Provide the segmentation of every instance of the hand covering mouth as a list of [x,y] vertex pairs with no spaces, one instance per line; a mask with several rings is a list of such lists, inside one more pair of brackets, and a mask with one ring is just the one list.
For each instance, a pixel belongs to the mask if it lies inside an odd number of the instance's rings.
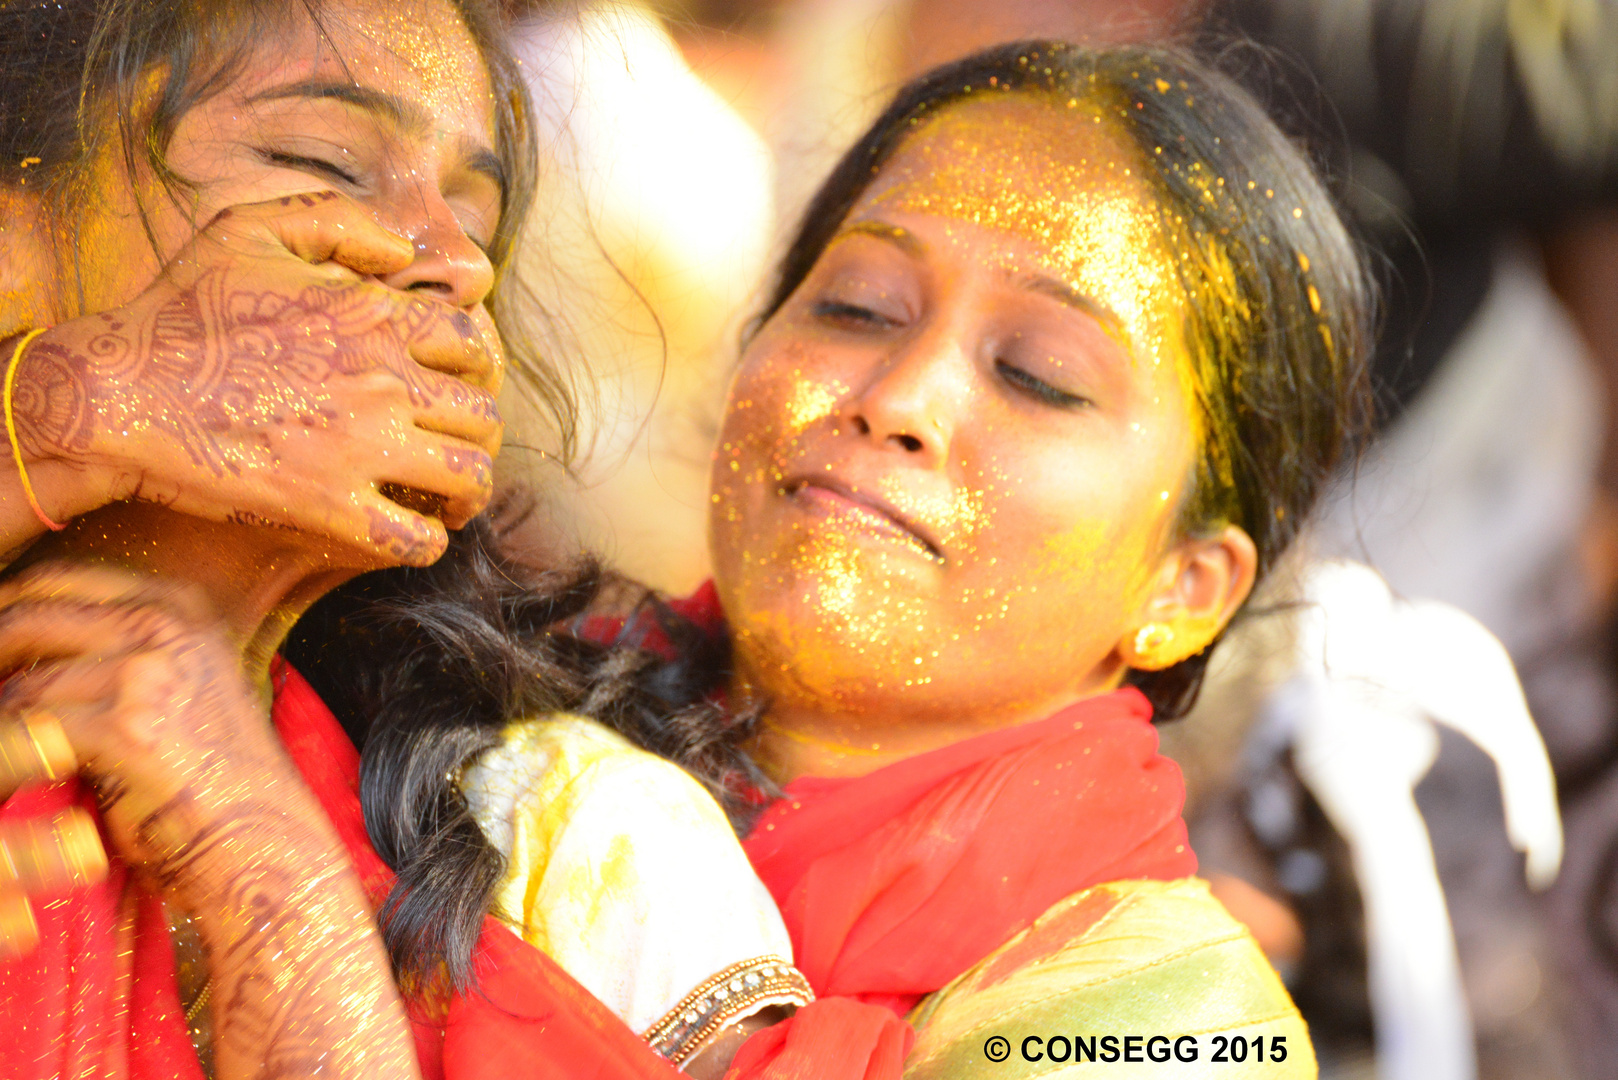
[[917,547],[931,559],[942,564],[946,561],[942,548],[926,529],[906,517],[884,499],[860,490],[832,476],[794,477],[779,487],[780,493],[791,499],[830,499],[850,505],[855,512],[881,522],[880,531],[893,533]]

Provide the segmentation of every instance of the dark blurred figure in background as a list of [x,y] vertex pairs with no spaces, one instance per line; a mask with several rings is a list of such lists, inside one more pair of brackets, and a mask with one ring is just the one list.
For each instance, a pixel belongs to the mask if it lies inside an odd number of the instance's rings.
[[[1613,721],[1614,494],[1618,488],[1618,225],[1618,6],[1602,2],[1497,4],[1400,0],[1321,4],[1286,0],[1235,0],[1212,11],[1212,25],[1233,27],[1281,51],[1271,98],[1322,151],[1337,152],[1344,199],[1383,258],[1386,322],[1377,361],[1384,440],[1372,453],[1363,487],[1326,526],[1322,544],[1369,560],[1401,591],[1450,601],[1480,618],[1511,649],[1557,773],[1569,844],[1561,876],[1548,898],[1531,898],[1504,832],[1493,768],[1469,743],[1449,737],[1418,794],[1447,894],[1477,1040],[1480,1077],[1608,1076],[1618,1047],[1618,904],[1618,728]],[[1542,281],[1561,303],[1549,307],[1539,299]],[[1582,348],[1587,367],[1568,364]]]

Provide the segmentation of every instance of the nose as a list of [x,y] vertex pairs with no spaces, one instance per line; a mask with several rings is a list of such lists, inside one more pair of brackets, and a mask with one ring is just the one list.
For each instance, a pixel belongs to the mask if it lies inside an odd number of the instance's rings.
[[842,418],[853,431],[885,448],[916,457],[919,465],[930,466],[946,462],[961,407],[965,404],[969,385],[969,366],[957,342],[942,328],[935,332],[916,336],[874,366],[855,394],[846,400]]
[[487,255],[466,233],[448,205],[434,193],[434,197],[416,213],[393,226],[413,241],[417,256],[407,268],[381,278],[382,283],[397,289],[427,293],[456,307],[467,308],[482,303],[494,285],[494,269]]

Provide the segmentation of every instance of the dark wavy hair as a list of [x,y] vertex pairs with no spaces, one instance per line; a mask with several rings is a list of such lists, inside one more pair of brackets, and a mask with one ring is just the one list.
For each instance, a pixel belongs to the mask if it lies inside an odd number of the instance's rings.
[[[925,74],[905,87],[837,166],[809,205],[756,327],[768,321],[801,285],[856,203],[910,133],[930,116],[959,102],[999,94],[1040,95],[1063,107],[1072,98],[1100,104],[1139,148],[1160,204],[1160,224],[1189,302],[1185,330],[1205,436],[1192,484],[1179,509],[1180,536],[1239,526],[1255,541],[1260,582],[1295,538],[1328,481],[1369,427],[1371,412],[1366,369],[1372,333],[1373,291],[1361,254],[1307,157],[1236,82],[1180,48],[1159,45],[1096,49],[1041,39],[998,46]],[[1129,678],[1152,701],[1157,719],[1181,717],[1195,702],[1213,647],[1162,671],[1132,671]]]
[[[77,208],[94,193],[93,166],[110,144],[131,176],[150,174],[171,197],[182,198],[190,184],[167,165],[167,151],[179,122],[192,108],[227,88],[253,50],[303,14],[325,35],[335,17],[327,0],[0,0],[0,189],[38,193],[64,241],[77,248]],[[550,339],[548,315],[509,266],[534,195],[538,155],[527,86],[509,46],[505,7],[494,0],[446,0],[458,11],[482,55],[491,83],[496,146],[505,182],[504,202],[488,251],[498,275],[487,304],[505,343],[509,370],[555,427],[564,452],[572,446],[575,431],[573,394],[565,372],[544,360],[536,343]],[[164,73],[155,89],[148,81],[152,72]]]
[[[1358,254],[1310,165],[1243,90],[1182,50],[1152,47],[1093,51],[1050,41],[991,48],[910,83],[835,169],[806,214],[760,323],[772,316],[801,283],[865,188],[919,122],[956,102],[981,93],[1103,96],[1150,163],[1190,306],[1187,328],[1209,437],[1179,519],[1185,532],[1239,524],[1256,542],[1261,576],[1276,564],[1365,423],[1368,405],[1362,372],[1372,298]],[[749,788],[771,790],[741,748],[754,721],[710,704],[730,672],[728,646],[644,592],[618,639],[593,643],[559,629],[589,611],[614,584],[593,567],[547,571],[512,558],[487,520],[452,536],[450,552],[435,568],[388,570],[359,579],[314,606],[285,648],[362,746],[362,798],[370,837],[400,878],[382,914],[384,938],[405,983],[446,970],[456,986],[470,981],[472,947],[503,864],[475,824],[453,777],[515,718],[560,709],[586,713],[695,774],[745,828]],[[1193,702],[1207,664],[1207,652],[1164,671],[1132,673],[1162,717],[1177,716]],[[636,629],[654,622],[671,646],[655,656],[637,647]]]
[[[751,793],[774,789],[740,748],[757,717],[731,713],[708,700],[707,688],[729,666],[728,640],[678,617],[644,589],[606,573],[591,560],[549,569],[514,555],[501,534],[521,528],[533,505],[517,495],[518,507],[502,506],[451,535],[448,553],[431,568],[394,568],[363,576],[323,598],[296,625],[281,651],[323,698],[361,750],[360,794],[368,836],[398,877],[379,917],[396,976],[409,989],[430,988],[442,975],[456,988],[470,985],[472,950],[505,862],[481,832],[454,777],[475,757],[498,743],[502,729],[514,719],[565,711],[590,716],[654,753],[680,765],[705,785],[741,830],[755,809]],[[602,642],[562,631],[609,601],[626,611],[625,631]],[[655,655],[639,647],[641,636],[655,625],[668,647]]]

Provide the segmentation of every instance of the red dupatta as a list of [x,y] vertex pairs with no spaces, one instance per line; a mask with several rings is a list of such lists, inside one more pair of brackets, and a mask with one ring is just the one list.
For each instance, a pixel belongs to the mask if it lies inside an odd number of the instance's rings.
[[744,847],[779,905],[793,939],[797,964],[818,994],[856,997],[907,1012],[917,1001],[967,970],[1065,896],[1106,881],[1136,878],[1175,879],[1196,871],[1180,812],[1185,790],[1177,765],[1158,754],[1149,703],[1137,690],[1127,689],[1081,701],[1042,721],[988,733],[849,779],[804,778],[793,782],[760,819]]
[[[1170,880],[1196,872],[1183,821],[1184,784],[1177,765],[1160,755],[1147,699],[1132,687],[1079,702],[1042,721],[991,732],[849,779],[800,778],[762,814],[743,846],[782,912],[794,946],[794,960],[821,998],[788,1020],[754,1036],[736,1057],[730,1080],[897,1080],[912,1032],[898,1019],[925,996],[965,972],[1064,897],[1102,882],[1135,878]],[[712,581],[670,607],[710,633],[723,633],[723,614]],[[655,652],[669,647],[655,620],[639,620],[627,636]],[[589,621],[581,632],[600,641],[620,637],[622,620]]]
[[[1176,764],[1158,755],[1149,702],[1137,690],[1126,689],[1080,702],[1043,721],[998,731],[904,760],[856,779],[798,779],[767,809],[744,844],[756,869],[779,904],[793,941],[795,960],[821,998],[786,1022],[755,1035],[738,1053],[732,1075],[787,1080],[850,1076],[898,1080],[911,1033],[895,1018],[981,960],[1065,896],[1102,882],[1132,878],[1178,879],[1196,870],[1180,814],[1185,789]],[[826,1072],[829,1045],[857,1072]]]
[[[203,1080],[182,1016],[169,937],[159,898],[136,887],[126,867],[115,860],[105,882],[35,903],[42,939],[33,953],[0,964],[0,1015],[7,1038],[0,1039],[0,1076],[7,1080]],[[586,1080],[677,1080],[680,1074],[546,956],[490,917],[483,925],[476,962],[479,986],[471,995],[454,997],[432,1017],[412,1016],[421,1072],[426,1080],[519,1080],[564,1077]],[[384,897],[394,877],[368,842],[358,796],[358,754],[324,703],[295,671],[278,661],[272,719],[287,750],[337,830],[374,904]],[[55,813],[74,804],[94,811],[92,794],[77,781],[17,792],[0,810],[0,821]]]

